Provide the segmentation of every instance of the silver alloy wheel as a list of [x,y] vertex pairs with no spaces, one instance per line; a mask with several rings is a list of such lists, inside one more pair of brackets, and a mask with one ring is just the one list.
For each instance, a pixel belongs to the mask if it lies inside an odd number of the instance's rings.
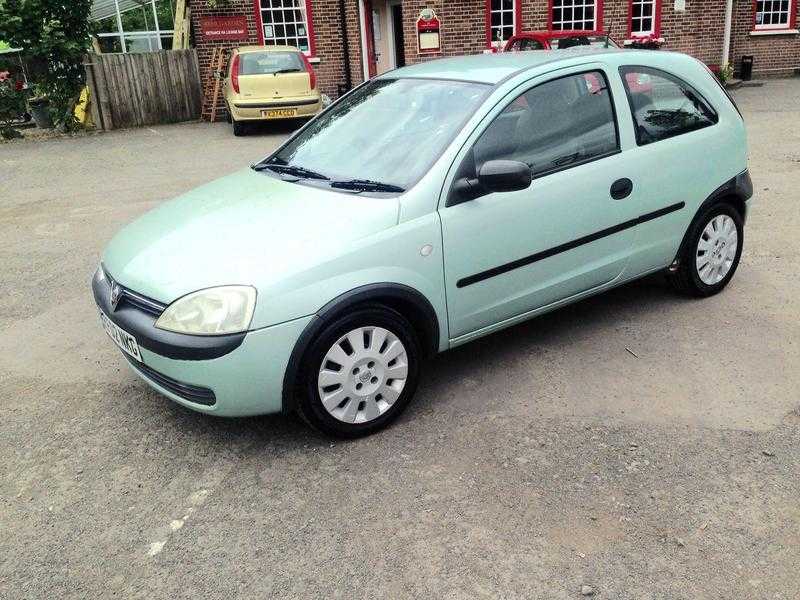
[[714,217],[706,226],[701,235],[696,251],[696,268],[701,281],[707,285],[714,285],[722,281],[729,272],[735,259],[738,248],[738,233],[735,222],[729,215],[721,214]]
[[337,420],[347,423],[364,423],[374,420],[387,411],[398,399],[405,385],[408,375],[408,359],[405,347],[397,336],[390,331],[380,327],[360,327],[351,331],[334,343],[323,358],[318,377],[318,390],[323,406]]

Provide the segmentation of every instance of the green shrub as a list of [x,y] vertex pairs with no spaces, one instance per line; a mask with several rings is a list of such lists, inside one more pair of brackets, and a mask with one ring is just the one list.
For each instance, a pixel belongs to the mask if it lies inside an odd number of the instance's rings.
[[89,16],[92,0],[71,0],[68,5],[62,0],[3,0],[0,4],[0,38],[9,43],[13,47],[23,48],[27,56],[45,63],[47,67],[37,78],[36,84],[49,97],[54,122],[71,129],[75,124],[72,109],[84,83],[83,57],[88,46],[90,29]]
[[21,137],[21,134],[11,127],[11,123],[19,118],[21,114],[25,112],[25,99],[24,95],[21,91],[16,89],[15,82],[12,78],[0,81],[0,137],[6,138]]

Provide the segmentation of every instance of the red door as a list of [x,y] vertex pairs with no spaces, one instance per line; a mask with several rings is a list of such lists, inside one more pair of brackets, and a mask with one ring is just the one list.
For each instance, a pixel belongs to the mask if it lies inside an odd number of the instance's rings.
[[368,70],[369,77],[371,78],[377,75],[377,59],[375,49],[375,44],[373,26],[373,12],[371,0],[363,0],[365,29],[364,33],[366,40],[366,46]]

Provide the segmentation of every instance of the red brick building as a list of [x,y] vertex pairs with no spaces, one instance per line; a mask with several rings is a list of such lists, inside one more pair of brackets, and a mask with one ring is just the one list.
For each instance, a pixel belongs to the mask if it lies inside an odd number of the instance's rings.
[[[660,40],[665,49],[689,53],[712,66],[732,63],[738,72],[742,55],[753,55],[755,77],[800,75],[800,35],[797,30],[800,0],[215,0],[191,0],[193,38],[204,72],[208,67],[213,46],[232,47],[247,44],[293,44],[306,51],[318,74],[321,90],[332,97],[372,75],[406,64],[432,58],[489,51],[497,39],[506,39],[514,32],[547,30],[603,30],[619,41],[648,37]],[[421,29],[417,26],[423,9],[434,9],[438,22]],[[225,40],[209,24],[231,24]]]

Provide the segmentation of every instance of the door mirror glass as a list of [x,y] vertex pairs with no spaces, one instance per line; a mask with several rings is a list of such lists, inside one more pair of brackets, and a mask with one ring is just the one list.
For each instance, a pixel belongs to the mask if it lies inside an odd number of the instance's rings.
[[532,179],[532,170],[528,165],[522,162],[510,160],[492,160],[484,163],[478,171],[478,185],[488,192],[499,193],[524,190],[530,186]]

